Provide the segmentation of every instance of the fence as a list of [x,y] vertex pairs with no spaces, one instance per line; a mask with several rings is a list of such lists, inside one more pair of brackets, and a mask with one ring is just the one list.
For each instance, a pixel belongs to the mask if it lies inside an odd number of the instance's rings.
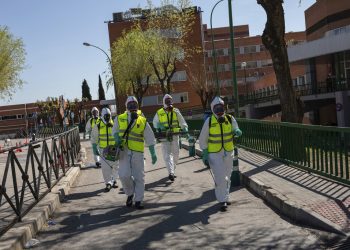
[[4,234],[11,226],[22,218],[36,203],[40,201],[65,174],[68,169],[73,166],[78,156],[80,149],[80,144],[79,129],[76,127],[71,130],[42,139],[33,142],[20,147],[12,147],[0,152],[0,175],[2,179],[0,187],[0,236]]
[[[249,119],[236,119],[243,134],[237,141],[238,146],[279,160],[280,161],[303,169],[309,172],[313,172],[350,185],[350,174],[349,170],[350,160],[350,128],[344,128],[320,126],[286,123],[265,121]],[[201,129],[204,120],[192,120],[188,121],[189,129]]]

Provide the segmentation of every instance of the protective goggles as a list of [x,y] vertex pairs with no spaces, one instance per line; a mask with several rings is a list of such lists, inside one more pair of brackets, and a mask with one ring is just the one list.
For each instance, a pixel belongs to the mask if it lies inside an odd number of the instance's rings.
[[218,115],[220,114],[221,115],[225,112],[224,107],[224,105],[220,104],[218,104],[214,106],[213,109],[213,113],[217,114]]
[[172,98],[169,98],[165,99],[165,103],[168,107],[169,106],[173,105],[173,99]]
[[138,110],[138,103],[134,101],[130,102],[128,102],[127,105],[127,110],[132,111]]

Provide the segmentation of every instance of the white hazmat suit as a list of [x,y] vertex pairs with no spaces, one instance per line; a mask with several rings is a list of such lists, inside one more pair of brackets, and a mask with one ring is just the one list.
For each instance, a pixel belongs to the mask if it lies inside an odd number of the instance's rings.
[[[101,163],[103,177],[106,185],[110,185],[113,187],[117,187],[118,169],[119,165],[118,161],[111,161],[107,160],[101,156],[100,164]],[[100,145],[99,135],[100,131],[99,130],[99,126],[96,125],[92,130],[91,136],[91,140],[92,144],[97,144],[100,155],[102,155],[104,148],[101,148]],[[111,117],[111,111],[107,108],[103,108],[101,114],[101,119],[100,123],[109,124],[111,125],[112,120]],[[113,134],[111,134],[107,133],[107,137],[112,137],[113,139]],[[106,115],[110,117],[110,120],[105,120]],[[114,138],[113,140],[112,138],[113,142],[114,144]]]
[[[179,155],[179,136],[177,135],[173,135],[172,141],[168,141],[167,139],[160,139],[163,157],[163,159],[167,168],[169,175],[169,180],[171,177],[173,181],[173,178],[170,176],[175,176],[176,163],[177,164],[178,163]],[[179,127],[183,130],[188,130],[188,126],[185,120],[180,112],[177,108],[173,108],[173,112],[175,112],[177,117]],[[161,129],[160,124],[160,120],[157,112],[154,117],[153,120],[153,126],[156,130]],[[172,97],[168,94],[166,94],[163,98],[163,108],[166,114],[168,115],[168,110],[167,110],[169,106],[166,103],[166,99],[171,98],[172,100]]]
[[[231,181],[230,181],[233,164],[234,150],[230,151],[227,151],[222,147],[220,151],[215,153],[208,153],[208,159],[209,165],[213,173],[215,181],[215,193],[217,200],[221,203],[229,203],[229,192]],[[209,122],[210,118],[207,118],[202,128],[199,138],[199,145],[202,150],[208,149],[209,129]],[[218,118],[213,109],[215,105],[220,104],[224,104],[223,100],[219,97],[215,97],[211,104],[211,109],[216,118]],[[232,134],[237,128],[238,130],[238,125],[235,119],[232,116]]]
[[[120,152],[119,159],[120,168],[119,169],[119,177],[126,195],[135,201],[135,207],[137,202],[142,202],[144,198],[144,190],[145,186],[144,175],[144,154],[145,153],[131,150],[125,144],[122,152]],[[144,138],[145,146],[150,146],[155,145],[156,142],[154,134],[149,124],[147,122],[143,134]],[[119,128],[118,117],[114,119],[113,134],[119,133]],[[125,106],[130,102],[137,102],[136,98],[132,96],[129,96],[126,101]],[[129,124],[131,120],[131,112],[127,109],[127,119]],[[135,125],[135,121],[131,125],[130,130]]]
[[[85,129],[86,133],[90,136],[89,137],[91,141],[91,134],[93,127],[95,127],[99,120],[99,112],[97,108],[95,107],[93,107],[91,111],[91,112],[93,116],[87,121]],[[99,155],[95,155],[94,153],[94,158],[96,166],[96,167],[100,167],[100,159]]]

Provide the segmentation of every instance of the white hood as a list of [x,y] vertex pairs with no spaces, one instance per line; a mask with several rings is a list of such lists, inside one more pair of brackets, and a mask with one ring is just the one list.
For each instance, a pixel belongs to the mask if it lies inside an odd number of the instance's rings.
[[130,102],[134,102],[138,103],[137,98],[134,96],[128,96],[128,97],[125,103],[125,107],[127,107],[127,104]]
[[165,104],[165,100],[169,98],[171,98],[172,100],[172,96],[168,94],[165,94],[163,98],[163,106],[166,110],[168,107],[169,106]]
[[91,111],[91,114],[93,114],[93,111],[97,111],[97,118],[99,115],[99,110],[95,107],[93,107]]
[[101,117],[104,123],[106,124],[110,121],[105,121],[104,119],[104,115],[109,114],[112,119],[111,114],[111,112],[109,108],[103,108],[101,113]]
[[217,117],[218,116],[214,113],[213,109],[215,105],[220,104],[224,105],[224,102],[220,97],[216,96],[211,103],[211,110],[213,114]]

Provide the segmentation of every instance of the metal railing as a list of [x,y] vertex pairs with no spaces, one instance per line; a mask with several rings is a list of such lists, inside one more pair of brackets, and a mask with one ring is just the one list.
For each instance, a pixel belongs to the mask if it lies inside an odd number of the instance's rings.
[[296,124],[280,122],[274,122],[246,119],[237,119],[239,126],[243,132],[243,136],[237,140],[237,144],[242,147],[252,151],[258,152],[279,160],[285,163],[299,167],[309,172],[313,172],[344,183],[350,184],[350,174],[349,170],[350,160],[350,128],[344,128]]
[[0,237],[15,223],[21,220],[23,216],[49,192],[52,188],[66,173],[69,168],[73,166],[78,156],[80,149],[80,144],[79,129],[76,127],[71,130],[29,143],[20,147],[11,147],[0,152],[0,174],[1,178],[0,193]]
[[[350,162],[350,128],[344,128],[288,123],[280,122],[273,122],[249,119],[236,118],[243,135],[236,142],[238,146],[257,153],[265,155],[283,162],[303,169],[309,172],[313,172],[319,174],[346,184],[350,184],[350,172],[349,168]],[[187,120],[190,130],[196,129],[200,130],[204,122],[203,120]]]
[[[304,96],[320,94],[331,93],[338,91],[350,90],[350,79],[345,79],[337,81],[334,80],[326,82],[319,82],[316,84],[311,84],[311,83],[295,86],[295,89],[299,96]],[[279,99],[279,92],[278,88],[273,90],[267,90],[257,93],[251,92],[246,95],[240,95],[240,106],[243,106],[247,104],[252,104],[265,102]]]

